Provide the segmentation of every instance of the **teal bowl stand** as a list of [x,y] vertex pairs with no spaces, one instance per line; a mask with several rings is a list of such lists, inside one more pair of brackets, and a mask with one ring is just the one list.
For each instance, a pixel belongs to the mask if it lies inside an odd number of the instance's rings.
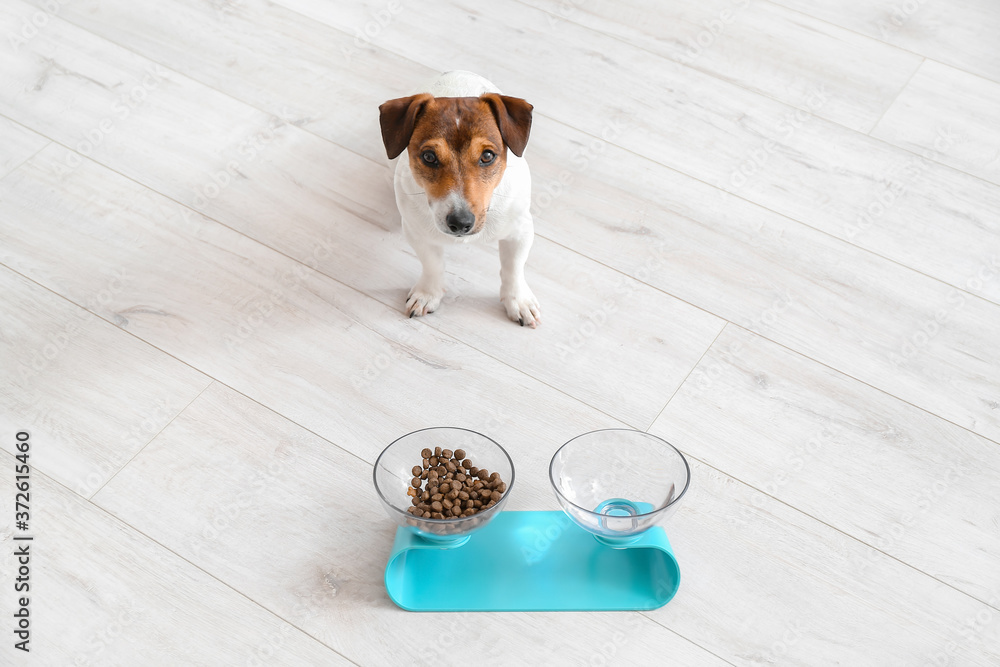
[[510,511],[501,513],[459,546],[444,545],[421,537],[409,529],[399,526],[385,572],[385,587],[392,602],[408,611],[530,611],[649,610],[661,607],[673,597],[679,587],[680,571],[664,529],[655,526],[625,543],[601,541],[571,521],[563,511]]

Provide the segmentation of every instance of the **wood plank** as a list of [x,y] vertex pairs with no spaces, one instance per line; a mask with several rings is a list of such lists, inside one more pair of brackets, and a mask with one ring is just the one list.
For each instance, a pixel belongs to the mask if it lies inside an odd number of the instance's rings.
[[[449,647],[459,659],[499,653],[515,662],[564,658],[578,664],[610,657],[634,664],[648,664],[658,652],[668,651],[684,665],[710,656],[632,614],[490,614],[469,616],[400,613],[385,596],[381,573],[395,526],[382,513],[370,483],[369,464],[215,384],[99,494],[97,502],[356,661],[364,657],[381,664],[398,662],[404,651],[422,653],[439,640],[432,629],[445,624],[449,634],[473,638]],[[982,604],[891,559],[877,558],[858,574],[845,573],[864,552],[863,545],[783,505],[756,507],[750,488],[695,461],[690,494],[668,527],[685,574],[678,597],[664,608],[647,615],[684,636],[697,636],[702,647],[729,661],[743,665],[783,651],[775,646],[785,636],[789,660],[802,662],[817,654],[848,664],[894,659],[890,664],[932,652],[951,640],[953,614],[960,619],[987,609]],[[978,643],[961,649],[968,664],[985,664],[996,651],[992,629]],[[277,562],[261,534],[280,530],[287,555]],[[394,632],[412,638],[408,646],[374,640]],[[358,528],[359,501],[371,509],[362,511],[369,528]],[[515,442],[515,453],[532,445]]]
[[[547,480],[547,459],[560,444],[587,430],[622,424],[533,378],[388,307],[230,229],[191,211],[182,216],[163,198],[91,161],[64,175],[55,175],[51,165],[65,162],[67,149],[52,145],[22,167],[7,183],[11,189],[0,222],[15,229],[9,249],[26,273],[72,301],[93,291],[109,252],[134,279],[125,285],[115,303],[95,310],[98,315],[372,463],[383,446],[406,432],[427,426],[456,425],[486,432],[502,443],[532,442],[523,460],[529,470],[523,501],[535,500],[556,508]],[[76,232],[99,227],[99,238]],[[40,256],[34,249],[46,242],[50,251]],[[25,211],[31,211],[31,225],[24,224]],[[510,324],[510,332],[531,333]]]
[[774,0],[779,4],[872,37],[972,73],[1000,82],[1000,54],[995,47],[994,36],[1000,32],[1000,6],[992,2],[980,0],[958,0],[947,3],[850,0],[816,3],[805,0]]
[[[532,249],[527,271],[534,289],[543,303],[544,325],[535,331],[517,331],[499,306],[498,262],[495,247],[458,247],[447,250],[447,289],[444,305],[426,323],[633,426],[646,428],[721,329],[721,320],[540,238]],[[292,128],[289,136],[276,139],[265,156],[240,166],[241,179],[235,180],[213,199],[194,198],[190,203],[217,220],[399,311],[420,272],[419,263],[399,232],[398,217],[387,170]],[[632,257],[629,264],[639,277],[658,268],[663,260],[657,247],[647,247]],[[157,188],[178,189],[157,179]],[[621,345],[619,335],[627,337],[631,344]]]
[[[452,273],[443,306],[428,319],[429,325],[499,359],[641,430],[649,425],[721,331],[724,321],[647,285],[637,279],[625,276],[541,237],[534,243],[525,274],[542,307],[542,325],[536,330],[518,331],[499,305],[499,263],[495,247],[457,247],[445,253]],[[633,274],[641,278],[661,269],[667,260],[657,247],[649,247],[629,258]],[[394,308],[405,299],[405,290],[396,289],[383,295],[382,302]],[[415,281],[419,271],[413,271],[408,280]],[[358,287],[369,292],[362,282]]]
[[[213,385],[111,484],[101,491],[96,502],[246,595],[359,664],[401,664],[444,653],[451,662],[525,664],[568,662],[587,665],[610,653],[614,660],[647,665],[663,654],[682,665],[721,665],[727,663],[637,613],[491,613],[473,614],[407,613],[394,606],[384,591],[383,572],[396,528],[383,511],[372,486],[370,464],[220,385]],[[476,584],[455,573],[455,584],[442,584],[443,595],[474,595]],[[510,442],[521,475],[520,458],[536,443]],[[260,537],[280,534],[282,557],[275,559],[274,542]],[[519,495],[526,488],[517,484],[511,492]]]
[[[944,664],[993,665],[1000,659],[1000,624],[995,623],[998,611],[880,553],[870,557],[868,547],[804,514],[770,498],[707,465],[693,461],[692,486],[666,527],[682,569],[682,585],[673,602],[648,615],[724,658],[741,665],[779,664],[906,665]],[[861,569],[857,564],[868,557],[869,565]]]
[[[105,2],[91,0],[71,4],[59,16],[122,45],[270,112],[303,119],[299,124],[373,158],[371,137],[379,135],[374,113],[358,113],[409,90],[415,81],[406,79],[412,64],[375,45],[391,46],[396,21],[406,21],[407,4],[386,5],[367,17],[357,11],[335,31],[264,0],[241,3],[238,10],[220,11],[189,0],[172,0],[150,9],[120,0]],[[801,108],[821,83],[830,93],[830,101],[816,112],[822,116],[861,131],[869,131],[923,59],[851,32],[768,3],[751,5],[727,0],[662,7],[635,0],[627,6],[593,2],[578,6],[540,0],[530,3],[548,11],[547,28],[555,32],[566,19],[616,36],[650,51]],[[350,77],[328,75],[334,64],[352,70]],[[248,86],[249,81],[266,79],[274,82],[271,88]],[[340,99],[340,104],[319,104],[322,99]],[[296,45],[268,50],[267,45]]]
[[[755,244],[788,248],[777,256],[801,266],[802,275],[813,275],[816,261],[834,273],[823,283],[839,296],[836,305],[850,315],[824,313],[813,305],[828,297],[777,264],[768,264],[778,272],[764,282],[745,283],[744,276],[760,270],[751,264],[738,275],[716,257],[718,237],[703,240],[699,262],[684,266],[692,274],[658,273],[648,278],[657,287],[731,321],[750,324],[784,302],[785,285],[795,284],[796,310],[812,325],[779,335],[779,341],[992,438],[1000,437],[1000,420],[989,406],[995,399],[994,361],[974,356],[996,317],[996,310],[971,297],[842,246],[714,189],[594,140],[578,132],[552,149],[536,148],[565,130],[541,117],[537,120],[532,153],[541,232],[558,220],[571,226],[555,240],[627,271],[654,245],[683,250],[659,211],[691,206],[694,221],[713,220],[720,201],[752,217],[728,216],[742,233],[732,252],[739,254]],[[284,253],[291,249],[302,262],[367,290],[393,289],[399,296],[415,275],[414,264],[388,257],[373,263],[369,259],[373,244],[385,244],[395,213],[384,167],[332,146],[292,126],[282,125],[252,159],[240,155],[239,146],[268,128],[268,117],[177,75],[172,75],[92,153],[122,172],[253,235],[269,227]],[[959,284],[973,292],[1000,293],[991,244],[982,242],[988,226],[974,233],[961,225],[946,228],[927,221],[941,240],[935,251],[951,271],[965,271]],[[114,80],[135,80],[150,63],[55,21],[47,32],[32,42],[90,64],[103,52],[119,67],[103,75]],[[62,90],[45,84],[54,97],[22,100],[23,113],[53,131],[72,137],[76,130],[51,111],[63,95],[80,95],[112,105],[116,95],[80,77],[57,77]],[[181,138],[167,128],[183,123],[184,110],[197,108],[204,130],[192,127]],[[550,196],[565,170],[574,182],[572,195]],[[950,188],[948,207],[964,199],[953,181],[927,189],[932,193]],[[926,235],[907,241],[926,256],[939,238]],[[947,389],[928,379],[957,374],[963,384]],[[852,302],[857,293],[876,289],[877,296],[863,309]],[[781,238],[786,233],[808,242],[806,251]],[[608,225],[640,232],[638,238],[608,230]],[[999,191],[993,186],[943,167],[951,174]],[[884,218],[860,236],[870,238],[880,230]],[[23,74],[29,90],[41,72]],[[318,239],[315,230],[325,223],[330,234]],[[226,163],[237,159],[233,177],[226,174]],[[864,324],[872,317],[885,319],[877,328]],[[605,134],[614,135],[616,124],[605,123]],[[728,289],[719,291],[719,278],[727,278]],[[85,128],[87,119],[75,116],[78,127]],[[373,223],[359,228],[354,217]],[[250,172],[260,173],[258,178],[238,178]],[[904,311],[910,314],[898,320],[891,315]],[[40,43],[49,34],[59,42]],[[583,227],[578,219],[600,222]],[[885,217],[906,207],[899,203]],[[643,210],[646,222],[634,224]],[[576,218],[559,217],[572,209]],[[938,252],[951,244],[954,253]]]
[[45,146],[49,140],[6,118],[0,117],[0,180],[10,172]]
[[[398,219],[386,168],[276,119],[246,109],[243,104],[169,72],[141,108],[122,122],[93,153],[94,158],[378,299],[398,310],[419,273],[412,253],[396,232]],[[646,427],[721,329],[720,320],[556,246],[540,242],[529,270],[537,277],[540,298],[560,292],[568,275],[576,288],[562,299],[552,299],[547,309],[549,325],[538,332],[498,335],[511,329],[498,303],[495,249],[485,253],[449,252],[451,302],[432,324],[515,367],[533,369],[531,374],[634,425]],[[170,128],[180,122],[177,109],[193,108],[195,99],[202,100],[201,123],[217,123],[218,132],[191,128],[187,137],[174,139]],[[87,33],[67,27],[66,44],[76,42],[81,51],[110,54],[114,47],[95,43]],[[70,94],[111,97],[105,89],[82,82],[83,90],[55,90],[52,97]],[[597,326],[630,338],[634,343],[623,347],[616,338],[592,335]],[[58,129],[54,116],[44,123],[69,140],[74,132]],[[111,70],[104,75],[127,81],[131,72]],[[164,159],[164,146],[171,146],[171,159]],[[648,308],[632,307],[648,298]],[[640,262],[657,260],[647,253]],[[116,66],[129,59],[116,57]],[[212,146],[217,156],[206,157]],[[251,142],[259,138],[259,151]]]
[[[362,664],[436,661],[442,649],[470,662],[674,664],[999,664],[1000,592],[996,584],[996,445],[959,427],[1000,441],[995,344],[1000,286],[997,186],[934,161],[982,160],[968,134],[991,138],[991,96],[955,71],[954,93],[970,111],[931,99],[936,63],[926,64],[875,133],[866,139],[827,120],[860,124],[885,98],[905,58],[842,29],[768,3],[749,6],[689,68],[670,61],[670,48],[608,16],[584,28],[592,4],[555,6],[556,17],[521,5],[282,2],[131,4],[74,0],[0,67],[0,108],[18,137],[52,139],[95,159],[91,162],[52,144],[39,154],[1,140],[0,179],[0,263],[0,329],[4,370],[59,335],[67,312],[86,316],[85,349],[49,375],[56,387],[44,396],[81,425],[101,421],[101,443],[74,437],[69,467],[114,440],[148,397],[200,370],[220,378],[133,459],[97,497],[133,528],[40,474],[45,523],[57,531],[38,581],[58,587],[37,627],[64,627],[42,662],[171,663],[343,663],[317,637]],[[692,454],[694,485],[668,527],[685,575],[678,598],[653,614],[414,615],[392,607],[380,584],[391,529],[370,488],[370,461],[387,440],[420,426],[450,423],[485,431],[509,448],[519,469],[512,509],[554,509],[545,467],[560,442],[589,428],[648,423],[718,331],[724,317],[772,341],[730,326],[654,426]],[[449,261],[450,303],[425,322],[401,319],[398,305],[418,266],[401,239],[373,108],[439,68],[474,68],[537,105],[531,145],[538,238],[528,273],[546,308],[543,328],[529,333],[506,322],[496,305],[496,259],[491,250],[458,251]],[[679,16],[662,34],[718,16],[721,0],[656,8],[643,23]],[[941,157],[920,153],[928,121],[950,117],[963,134]],[[9,35],[46,4],[13,0],[0,7],[0,32]],[[153,612],[95,653],[87,651],[116,628],[135,599]],[[775,480],[828,424],[844,424],[782,484]],[[948,55],[996,69],[978,33]],[[130,276],[128,289],[86,311],[117,266]],[[931,42],[952,40],[976,12],[962,3]],[[57,451],[70,427],[50,427],[54,410],[29,416]],[[906,503],[920,503],[929,483],[933,501],[904,523]],[[745,184],[734,185],[733,170],[763,160]],[[812,105],[809,85],[821,83],[838,92]],[[862,227],[857,216],[875,203],[885,208]],[[18,385],[0,380],[0,396],[17,394]],[[933,474],[954,464],[958,480]],[[371,509],[359,523],[358,500]]]
[[[995,529],[1000,518],[1000,446],[743,330],[729,326],[650,429],[706,463],[791,506],[869,545],[871,553],[882,551],[978,599],[1000,607],[1000,533]],[[871,566],[867,557],[856,565],[861,570]]]
[[[772,212],[650,162],[635,161],[634,155],[542,118],[536,128],[534,168],[536,192],[558,195],[535,199],[543,233],[561,244],[627,273],[637,276],[635,259],[658,247],[664,264],[643,279],[655,287],[994,440],[1000,440],[998,378],[1000,359],[989,351],[1000,323],[998,306],[891,263]],[[978,250],[987,259],[967,280],[1000,284],[1000,259],[994,248]],[[575,166],[568,167],[562,157],[568,155]]]
[[[32,465],[86,498],[91,496],[121,468],[211,382],[200,373],[108,323],[85,309],[123,308],[121,298],[136,275],[106,255],[97,260],[86,288],[76,290],[78,306],[0,265],[0,348],[3,360],[0,387],[0,431],[11,434],[26,428],[43,445],[36,449]],[[19,227],[30,228],[35,221],[30,210],[11,219],[5,210],[0,232],[0,260],[19,269],[28,267],[11,254]],[[14,440],[6,438],[0,447],[13,453]],[[37,252],[47,244],[40,241],[34,246]],[[72,283],[72,271],[64,274]]]
[[817,115],[855,130],[868,132],[915,71],[923,58],[771,3],[746,0],[675,1],[666,5],[650,0],[630,0],[624,3],[600,0],[577,4],[548,0],[527,0],[527,4],[543,9],[551,16],[547,24],[556,32],[565,20],[614,36],[627,43],[810,112],[808,102],[818,86],[829,92],[829,102],[814,111]]
[[[850,133],[838,134],[830,125],[789,114],[781,106],[712,81],[684,67],[671,75],[690,79],[678,89],[719,96],[715,103],[697,105],[669,104],[683,115],[665,126],[686,129],[682,133],[665,137],[669,144],[654,147],[656,136],[665,130],[662,113],[622,132],[620,142],[729,190],[742,181],[740,169],[758,170],[750,181],[734,190],[766,205],[966,289],[970,279],[988,259],[981,249],[995,247],[997,234],[992,212],[1000,206],[1000,196],[995,187],[983,190],[984,184],[912,158],[909,154],[889,151],[880,142],[857,145],[868,140]],[[673,93],[674,85],[652,86],[648,79],[630,82],[629,92],[616,99],[643,98],[634,105],[623,105],[630,114],[645,116],[651,100]],[[294,6],[349,32],[366,21],[363,7],[340,13],[297,0]],[[553,100],[568,114],[580,114],[576,102],[596,80],[621,80],[621,73],[579,79],[577,71],[559,73],[559,77],[578,84],[573,95]],[[741,138],[743,149],[731,151],[728,169],[721,169],[718,149],[711,138],[721,131]],[[633,58],[639,71],[649,70],[647,56],[615,40],[604,41],[605,50]],[[843,160],[805,159],[807,169],[803,170],[803,155],[824,156],[831,142],[848,147]],[[523,79],[522,86],[538,87],[538,99],[550,99],[549,77]],[[189,186],[196,195],[206,189],[213,193],[211,176],[220,170],[210,170]],[[975,281],[984,285],[977,291],[994,300],[1000,300],[1000,285],[994,281]],[[677,149],[700,135],[713,145],[689,145],[690,154],[676,161],[663,156],[681,156]],[[426,60],[434,55],[426,48],[408,54]],[[614,105],[602,113],[612,119],[622,105]],[[810,181],[807,187],[787,185],[804,177]],[[524,24],[542,23],[526,19],[549,16],[537,13],[525,17]],[[608,64],[601,61],[590,63],[600,71],[607,70]],[[695,125],[712,128],[708,134],[691,130]],[[960,202],[962,215],[956,217],[953,199]],[[727,107],[733,107],[735,115],[724,121]],[[481,61],[482,68],[496,69],[499,65]],[[392,26],[394,30],[410,29],[401,22]],[[713,159],[692,170],[706,155]],[[580,49],[565,38],[567,50]],[[925,179],[942,187],[923,187]],[[570,35],[583,42],[580,29]],[[256,131],[244,128],[244,140]],[[268,121],[260,120],[261,131],[267,130]],[[580,63],[594,57],[581,53]],[[734,97],[742,99],[735,114]],[[592,127],[595,135],[608,128]],[[723,114],[712,120],[705,113]],[[765,169],[758,169],[754,162],[764,162]],[[725,149],[740,142],[729,141]],[[602,92],[595,100],[608,97]]]
[[[926,61],[873,131],[872,135],[928,158],[951,166],[1000,185],[1000,129],[997,122],[1000,117],[1000,84],[933,61]],[[954,141],[947,141],[947,136],[954,136]]]
[[[115,0],[109,2],[88,0],[62,4],[58,16],[164,66],[276,116],[283,121],[337,141],[354,152],[375,159],[384,160],[376,107],[389,98],[402,96],[415,82],[412,72],[421,68],[387,51],[370,48],[368,42],[321,24],[266,0],[246,0],[233,4],[212,5],[194,0],[172,0],[151,5]],[[43,8],[45,0],[32,4]],[[264,80],[268,85],[249,85]]]
[[[148,168],[153,175],[178,164],[170,158],[183,151],[182,168],[197,164],[178,185],[189,188],[206,185],[213,173],[209,168],[221,160],[222,170],[230,159],[256,153],[271,140],[284,122],[193,82],[161,66],[73,26],[54,15],[43,31],[21,48],[20,55],[5,67],[0,80],[11,93],[0,100],[0,112],[81,154],[96,159],[111,155],[118,157],[116,166],[129,176]],[[0,9],[0,28],[11,29],[36,9],[17,0]],[[74,157],[61,167],[69,173],[80,162]],[[225,125],[214,122],[221,113],[229,119]],[[66,114],[67,99],[73,101],[73,114]],[[232,147],[228,153],[219,152],[222,146]]]
[[[548,14],[525,6],[486,6],[458,0],[450,7],[427,7],[393,23],[393,39],[382,42],[387,49],[435,69],[470,69],[484,74],[518,72],[516,90],[500,79],[499,86],[534,103],[536,111],[658,162],[946,282],[1000,303],[1000,281],[982,281],[977,289],[966,284],[1000,243],[1000,188],[812,115],[566,21],[555,31],[548,30]],[[311,0],[281,0],[282,4],[347,31],[380,8],[377,0],[344,6]],[[478,24],[488,22],[493,38],[505,44],[504,50],[480,49]],[[817,86],[807,106],[815,110],[826,105],[831,97]]]
[[[4,560],[12,564],[16,545],[30,544],[29,614],[32,621],[29,660],[6,639],[0,649],[0,659],[6,664],[99,664],[103,665],[176,664],[207,666],[242,664],[297,664],[350,665],[347,660],[132,528],[35,470],[30,477],[33,494],[31,531],[33,542],[14,542],[13,507],[14,487],[12,475],[0,475],[0,503],[4,510],[2,540]],[[9,588],[0,605],[5,619],[13,618],[15,595]],[[50,444],[41,431],[32,434],[32,455],[42,453]],[[4,452],[0,457],[5,470],[13,470],[14,457]]]

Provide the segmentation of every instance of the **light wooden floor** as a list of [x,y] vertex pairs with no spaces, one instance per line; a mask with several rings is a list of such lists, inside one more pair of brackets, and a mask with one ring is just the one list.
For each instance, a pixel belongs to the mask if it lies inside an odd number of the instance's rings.
[[[282,0],[4,0],[0,5],[0,386],[2,573],[0,663],[43,665],[562,665],[1000,665],[1000,174],[1000,6],[995,1],[746,0],[453,2]],[[380,581],[394,528],[377,504],[369,471],[378,451],[400,434],[435,424],[485,431],[511,450],[520,478],[508,509],[557,509],[546,475],[548,458],[563,441],[593,428],[627,426],[660,434],[681,448],[693,466],[693,487],[667,528],[683,571],[681,590],[670,604],[651,613],[411,614],[390,603]],[[438,314],[408,321],[400,310],[420,267],[401,236],[377,122],[377,105],[446,69],[473,69],[536,106],[530,147],[537,237],[527,275],[543,306],[543,325],[535,332],[510,324],[499,305],[496,250],[464,247],[449,255],[448,297]],[[33,632],[31,660],[12,650],[14,432],[32,433]],[[442,594],[471,594],[458,583]]]

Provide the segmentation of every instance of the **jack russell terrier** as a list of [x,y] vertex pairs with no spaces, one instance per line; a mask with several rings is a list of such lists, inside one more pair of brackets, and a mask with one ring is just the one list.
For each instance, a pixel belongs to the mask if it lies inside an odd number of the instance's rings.
[[379,107],[382,137],[388,157],[394,159],[406,150],[409,158],[397,161],[394,179],[395,198],[401,216],[404,235],[422,264],[422,274],[408,295],[405,308],[410,317],[427,315],[439,308],[444,292],[444,246],[472,241],[498,242],[501,267],[500,299],[510,320],[535,328],[540,322],[540,307],[524,278],[524,267],[533,239],[533,223],[530,211],[531,182],[528,166],[522,156],[530,133],[532,106],[523,99],[502,95],[492,83],[471,72],[453,71],[438,76],[417,95],[387,101]]

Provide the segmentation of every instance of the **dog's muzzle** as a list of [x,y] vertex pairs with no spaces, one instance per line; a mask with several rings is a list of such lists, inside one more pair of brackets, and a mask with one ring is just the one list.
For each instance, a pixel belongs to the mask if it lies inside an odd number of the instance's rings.
[[457,209],[448,213],[445,220],[449,233],[456,236],[463,236],[469,234],[475,223],[475,216],[469,209]]

